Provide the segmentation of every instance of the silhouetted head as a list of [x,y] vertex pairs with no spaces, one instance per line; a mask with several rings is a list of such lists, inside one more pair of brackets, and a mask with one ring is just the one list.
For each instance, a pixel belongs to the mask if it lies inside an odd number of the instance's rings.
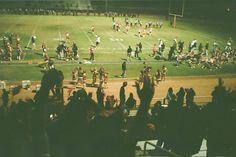
[[169,93],[173,93],[173,88],[171,86],[168,90]]
[[131,92],[129,96],[129,97],[133,98],[133,93]]

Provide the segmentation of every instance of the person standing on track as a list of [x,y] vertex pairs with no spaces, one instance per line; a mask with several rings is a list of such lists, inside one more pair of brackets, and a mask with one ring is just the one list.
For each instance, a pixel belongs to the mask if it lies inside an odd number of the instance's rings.
[[165,81],[167,72],[168,71],[167,66],[166,68],[163,64],[161,71],[161,81]]
[[124,106],[126,101],[125,88],[127,86],[127,82],[123,82],[123,85],[121,86],[119,95],[120,99],[120,106]]
[[158,69],[156,73],[155,74],[156,81],[156,85],[159,85],[159,83],[161,80],[161,73],[159,69]]
[[98,105],[99,109],[103,109],[104,107],[104,101],[105,93],[103,88],[102,87],[98,87],[96,92],[97,100]]
[[6,91],[6,89],[3,89],[2,92],[2,101],[4,106],[7,106],[9,101],[9,93],[10,92]]
[[123,79],[126,75],[127,66],[126,68],[126,62],[125,60],[122,64],[122,72],[121,76]]
[[98,74],[99,74],[96,68],[95,68],[91,70],[92,74],[92,85],[91,83],[92,87],[96,86],[97,78]]

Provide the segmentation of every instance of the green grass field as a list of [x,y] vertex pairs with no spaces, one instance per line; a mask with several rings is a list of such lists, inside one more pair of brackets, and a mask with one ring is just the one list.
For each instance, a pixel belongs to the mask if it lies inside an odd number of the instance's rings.
[[[133,58],[129,61],[127,66],[128,70],[127,77],[137,77],[140,71],[143,67],[143,61],[146,61],[148,65],[152,66],[154,71],[164,65],[165,65],[169,68],[168,76],[211,75],[236,74],[236,65],[232,64],[226,65],[219,69],[210,71],[202,68],[200,66],[195,69],[188,68],[188,65],[182,65],[177,68],[173,64],[173,62],[168,62],[158,61],[148,56],[150,55],[153,44],[158,43],[158,39],[164,40],[166,45],[165,56],[167,56],[169,46],[172,44],[172,40],[175,39],[185,41],[185,49],[186,51],[190,40],[196,39],[204,45],[208,41],[210,44],[210,50],[214,41],[217,41],[222,49],[230,35],[235,40],[235,36],[234,21],[232,24],[216,21],[211,21],[183,19],[178,19],[176,30],[170,27],[169,21],[155,16],[141,16],[140,18],[144,24],[150,21],[156,22],[158,20],[163,21],[164,25],[161,29],[154,28],[151,36],[140,38],[134,35],[138,33],[138,27],[132,28],[128,34],[123,33],[124,28],[122,26],[121,32],[115,32],[112,28],[112,21],[110,17],[96,16],[40,16],[18,15],[0,15],[1,26],[0,27],[0,33],[1,37],[5,34],[14,33],[20,35],[22,48],[28,45],[30,46],[31,35],[36,34],[37,38],[37,45],[38,51],[26,51],[24,60],[20,62],[27,63],[30,59],[35,63],[42,61],[43,59],[41,55],[41,45],[44,41],[49,49],[48,51],[49,56],[54,58],[55,66],[63,71],[66,79],[71,79],[71,72],[74,67],[81,66],[88,70],[93,67],[105,67],[108,71],[111,77],[115,77],[121,74],[121,64],[126,57],[126,50],[129,45],[134,49],[137,43],[142,42],[144,51],[140,54],[142,61],[137,60]],[[76,42],[79,48],[80,60],[83,60],[89,57],[88,49],[90,45],[95,43],[96,38],[94,34],[87,32],[92,25],[96,25],[95,34],[101,36],[101,44],[97,49],[95,53],[95,64],[89,65],[81,65],[71,62],[60,61],[56,59],[56,54],[55,49],[59,43],[59,39],[64,37],[65,32],[69,32],[72,43],[72,41]],[[36,80],[41,80],[42,74],[41,69],[35,64],[31,65],[25,64],[13,64],[20,61],[14,61],[14,63],[6,64],[0,64],[0,80],[17,81],[25,79]],[[116,17],[116,21],[121,22],[124,26],[124,17]],[[90,73],[88,71],[88,77],[90,77]]]

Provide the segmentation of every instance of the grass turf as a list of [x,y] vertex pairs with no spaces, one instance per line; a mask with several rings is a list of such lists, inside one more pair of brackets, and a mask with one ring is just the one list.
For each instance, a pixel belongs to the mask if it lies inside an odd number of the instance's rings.
[[[92,25],[95,25],[95,34],[101,36],[101,44],[97,49],[95,53],[96,62],[101,64],[86,65],[82,65],[87,71],[94,66],[99,67],[104,66],[110,74],[110,77],[117,77],[121,72],[121,64],[126,56],[126,50],[129,44],[134,50],[137,43],[142,42],[144,50],[140,55],[143,61],[138,61],[134,59],[130,62],[136,64],[128,64],[128,70],[127,77],[137,77],[140,71],[143,67],[142,62],[145,61],[156,61],[149,64],[153,67],[153,72],[165,64],[169,70],[168,75],[171,76],[204,75],[227,74],[236,73],[236,65],[226,65],[221,69],[214,70],[210,71],[199,67],[192,69],[186,65],[182,65],[177,68],[170,62],[165,62],[157,61],[150,57],[149,56],[154,43],[158,43],[158,39],[162,39],[165,41],[166,47],[165,55],[167,56],[169,46],[172,44],[173,37],[179,40],[185,41],[185,49],[186,51],[190,40],[196,39],[203,44],[210,42],[210,50],[212,47],[212,43],[216,40],[223,49],[229,36],[235,39],[235,35],[234,22],[230,23],[220,23],[217,21],[210,21],[187,19],[177,19],[177,29],[172,29],[169,24],[169,21],[155,16],[140,16],[144,26],[146,22],[160,20],[164,23],[163,28],[159,29],[153,28],[153,35],[142,38],[137,37],[138,27],[132,28],[128,34],[123,33],[124,27],[121,32],[116,32],[112,30],[112,22],[111,18],[100,16],[41,16],[19,15],[0,15],[1,26],[0,27],[0,32],[1,36],[8,33],[12,33],[19,34],[21,38],[21,44],[23,48],[30,43],[30,39],[33,34],[36,34],[37,40],[38,53],[26,51],[24,61],[32,60],[36,62],[42,61],[41,50],[41,43],[45,42],[49,49],[48,52],[50,57],[56,57],[55,49],[59,39],[64,37],[65,32],[69,32],[71,40],[76,42],[79,48],[79,52],[81,60],[89,58],[88,49],[90,45],[95,43],[96,38],[94,34],[87,32]],[[0,80],[18,81],[23,79],[40,80],[42,75],[39,68],[35,65],[17,64],[0,64]],[[72,69],[80,65],[64,63],[62,64],[56,64],[56,67],[64,72],[66,79],[70,79]],[[117,17],[114,19],[124,25],[124,17]],[[104,62],[108,64],[102,65]],[[134,22],[135,18],[131,20]]]
[[[147,66],[152,66],[153,70],[152,69],[152,73],[154,76],[156,70],[160,68],[161,68],[162,65],[166,65],[168,69],[168,76],[189,76],[212,75],[236,74],[236,70],[235,65],[231,64],[227,65],[224,65],[221,69],[217,69],[210,71],[206,69],[201,69],[200,67],[196,67],[196,69],[192,69],[185,65],[181,65],[178,67],[173,66],[173,63],[167,62],[162,62],[160,63],[152,64],[147,64]],[[22,80],[41,80],[43,74],[42,69],[35,65],[17,64],[19,65],[8,65],[0,66],[1,80],[6,80],[10,82],[12,82]],[[116,78],[120,76],[121,72],[121,65],[119,64],[113,64],[112,66],[109,64],[96,64],[90,65],[86,64],[80,65],[72,64],[68,63],[70,64],[57,64],[55,65],[58,70],[62,70],[64,73],[66,81],[71,79],[71,73],[74,68],[78,66],[80,66],[85,70],[87,71],[88,78],[90,79],[92,78],[90,70],[91,69],[95,67],[99,67],[103,66],[109,73],[109,77],[112,78]],[[144,65],[142,64],[127,64],[127,77],[131,78],[138,78],[139,73],[140,69],[142,69]]]

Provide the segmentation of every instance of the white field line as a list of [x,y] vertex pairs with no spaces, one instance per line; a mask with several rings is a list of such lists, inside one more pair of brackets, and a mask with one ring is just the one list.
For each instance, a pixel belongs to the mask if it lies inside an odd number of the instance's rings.
[[[153,45],[148,42],[144,40],[142,42],[151,47],[153,47]],[[132,36],[128,36],[136,40],[138,39],[136,37],[131,35]],[[106,32],[110,37],[114,38],[110,33]],[[118,41],[119,44],[122,44],[121,46],[124,48],[126,47],[120,42]],[[140,39],[139,41],[141,41]],[[122,45],[123,45],[124,46],[122,46]]]
[[142,42],[151,47],[153,47],[153,45],[148,42],[144,40]]
[[20,22],[22,20],[23,16],[20,16],[18,20],[13,24],[9,27],[8,28],[4,33],[7,33],[11,31],[13,29],[11,28],[15,28],[13,27]]
[[[85,27],[80,27],[80,25],[78,24],[76,24],[70,27],[77,32],[76,30],[78,29],[75,27],[78,27],[84,34],[89,41],[90,43],[90,45],[94,45],[94,43],[90,37],[88,35],[84,28]],[[77,3],[79,3],[79,7],[81,7],[80,4],[81,6],[80,2]],[[89,48],[84,48],[86,50]],[[82,49],[81,47],[80,49]],[[88,17],[88,19],[89,19],[89,18]]]
[[38,27],[41,21],[42,16],[40,16],[40,17],[37,22],[37,23],[34,28],[28,42],[27,47],[29,47],[31,40],[32,35],[34,35],[35,34]]
[[58,28],[59,40],[61,41],[62,38],[60,28],[60,22],[59,15],[57,18]]
[[93,42],[84,29],[84,28],[79,27],[83,32],[87,38],[90,42],[92,46],[94,43]]
[[59,35],[59,41],[63,40],[62,39],[61,32],[60,30],[58,31]]

